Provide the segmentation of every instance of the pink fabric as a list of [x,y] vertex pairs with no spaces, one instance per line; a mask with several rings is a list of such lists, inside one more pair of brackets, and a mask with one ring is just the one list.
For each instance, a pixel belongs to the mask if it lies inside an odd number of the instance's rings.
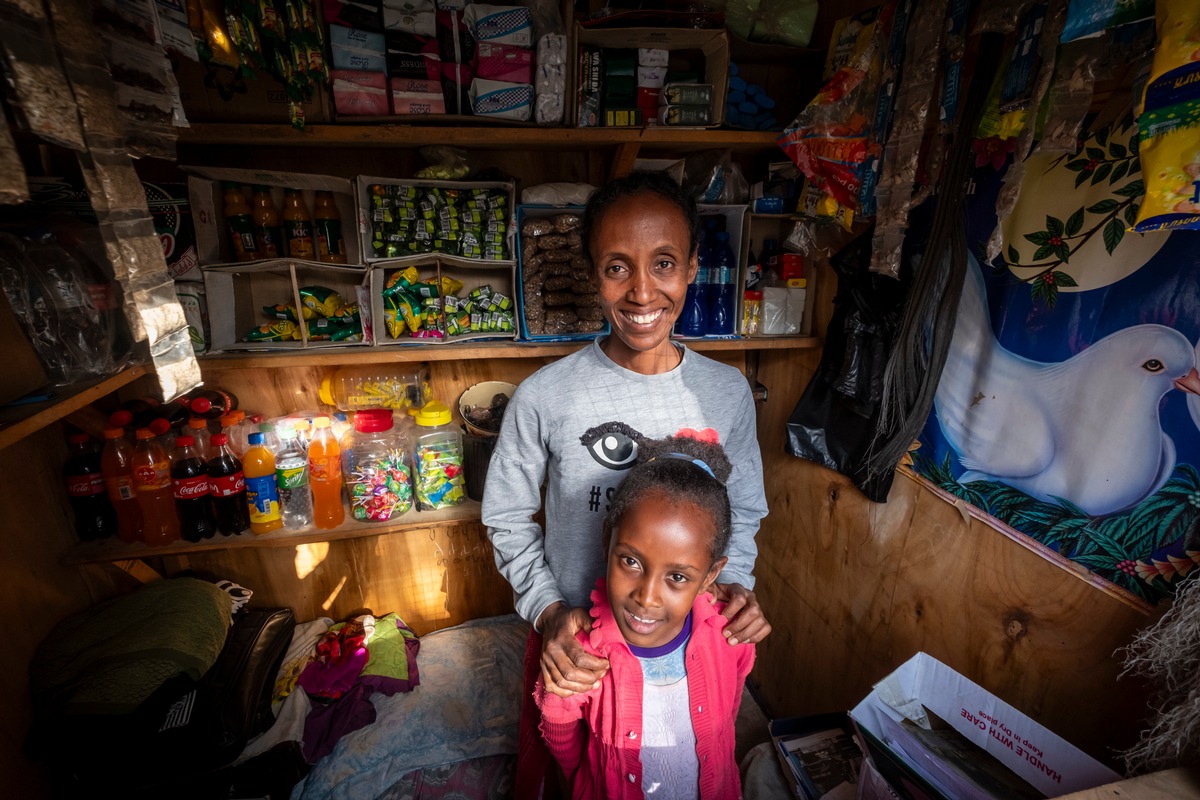
[[[640,667],[621,634],[607,601],[603,578],[592,593],[594,623],[590,634],[579,633],[579,639],[587,651],[610,660],[610,669],[598,689],[563,699],[546,691],[539,678],[535,696],[542,713],[541,729],[548,747],[572,783],[573,800],[595,800],[623,798],[638,800],[643,797],[640,752],[642,725],[642,677]],[[693,631],[685,652],[691,715],[700,770],[699,797],[703,800],[728,800],[742,797],[735,755],[735,723],[745,680],[756,657],[754,645],[729,646],[721,633],[725,620],[709,594],[698,596],[693,607]]]

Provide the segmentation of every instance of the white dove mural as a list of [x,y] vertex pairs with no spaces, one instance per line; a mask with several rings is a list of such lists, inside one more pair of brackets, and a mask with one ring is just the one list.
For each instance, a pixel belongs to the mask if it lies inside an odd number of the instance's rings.
[[1200,374],[1197,370],[1197,351],[1184,335],[1164,325],[1133,325],[1102,338],[1062,363],[1042,363],[1018,356],[1001,346],[992,332],[979,263],[971,256],[952,343],[935,398],[935,409],[942,432],[967,471],[958,478],[961,484],[982,480],[1000,481],[1044,502],[1068,501],[1091,516],[1103,516],[1127,509],[1155,493],[1168,480],[1176,463],[1175,445],[1160,425],[1159,410],[1162,397],[1173,390],[1188,392],[1190,401],[1200,398]]

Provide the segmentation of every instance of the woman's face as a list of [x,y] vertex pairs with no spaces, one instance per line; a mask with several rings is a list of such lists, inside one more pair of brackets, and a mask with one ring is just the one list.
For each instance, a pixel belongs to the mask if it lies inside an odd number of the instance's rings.
[[651,191],[619,199],[603,214],[593,229],[590,251],[603,314],[612,326],[613,334],[606,343],[605,352],[618,364],[639,372],[656,372],[655,360],[668,352],[674,357],[674,350],[669,340],[673,325],[682,312],[688,284],[694,279],[698,266],[696,255],[690,251],[690,233],[685,215],[674,203]]

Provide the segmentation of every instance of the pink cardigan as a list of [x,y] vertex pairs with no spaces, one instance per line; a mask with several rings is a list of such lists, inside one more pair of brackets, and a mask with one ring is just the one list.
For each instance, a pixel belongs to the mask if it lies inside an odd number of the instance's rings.
[[[542,713],[541,734],[572,785],[573,800],[642,800],[642,766],[640,758],[643,686],[640,664],[621,635],[608,602],[603,578],[592,593],[594,623],[590,634],[581,632],[577,636],[587,651],[610,660],[610,669],[597,689],[563,699],[546,691],[540,677],[534,695]],[[735,756],[735,723],[745,680],[754,662],[755,645],[728,645],[721,632],[725,620],[709,594],[702,594],[694,601],[692,633],[685,650],[690,708],[699,765],[699,799],[722,800],[741,798],[740,781]]]

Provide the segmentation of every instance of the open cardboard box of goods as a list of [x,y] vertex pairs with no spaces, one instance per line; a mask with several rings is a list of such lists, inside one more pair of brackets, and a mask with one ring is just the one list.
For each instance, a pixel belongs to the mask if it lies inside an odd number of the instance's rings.
[[[185,114],[189,122],[264,123],[291,124],[291,118],[287,93],[283,85],[264,73],[255,78],[235,79],[231,70],[220,68],[213,70],[182,57],[175,73]],[[301,103],[306,124],[332,122],[332,109],[327,87],[317,84],[310,99]]]
[[282,219],[285,210],[284,190],[288,188],[301,189],[310,217],[314,209],[314,198],[317,191],[331,191],[342,223],[342,236],[346,251],[346,265],[335,265],[312,260],[294,260],[298,262],[337,268],[361,270],[364,263],[362,246],[354,228],[358,216],[353,185],[348,179],[311,174],[203,167],[182,167],[188,174],[189,195],[195,227],[197,253],[201,266],[224,265],[236,263],[258,263],[269,259],[243,262],[236,262],[223,212],[224,200],[222,182],[232,182],[241,185],[248,201],[252,204],[252,187],[256,185],[270,186],[274,207]]
[[[372,327],[368,297],[369,273],[287,260],[205,268],[204,273],[213,351],[254,351],[339,348],[368,345],[372,342]],[[292,324],[299,337],[271,338],[254,341],[243,341],[248,334],[261,326],[284,322],[263,309],[284,304],[302,310],[306,303],[301,288],[317,287],[334,292],[347,304],[358,303],[362,335],[361,340],[316,338],[336,330],[344,331],[343,323],[318,313],[310,320]],[[335,303],[329,300],[324,307],[332,310]]]
[[[590,261],[582,251],[582,243],[572,246],[571,234],[579,235],[578,228],[569,232],[553,230],[543,235],[532,235],[531,221],[544,221],[548,226],[564,215],[582,217],[583,206],[520,205],[517,210],[518,296],[521,339],[528,341],[587,341],[609,331],[609,326],[600,315],[594,287],[590,281]],[[581,305],[546,306],[544,301],[548,294],[579,297]],[[542,263],[532,267],[528,261],[534,257],[543,258],[548,250],[569,253],[569,260]],[[545,314],[553,311],[576,316],[577,320],[545,327]],[[545,280],[555,280],[566,285],[546,290]],[[581,321],[588,328],[599,324],[599,329],[583,331],[577,329]],[[545,243],[554,244],[551,248],[544,247]]]
[[[447,256],[473,264],[511,266],[515,263],[513,231],[514,185],[510,182],[471,182],[405,179],[358,176],[355,181],[355,195],[358,201],[359,248],[368,262],[427,263],[432,256]],[[462,256],[462,245],[481,238],[486,239],[486,253],[500,258]],[[486,196],[503,198],[502,202],[480,202],[480,192],[487,192]],[[450,242],[441,237],[442,230],[450,230],[460,238]],[[477,221],[464,221],[463,214],[476,215]],[[454,209],[450,208],[447,199],[453,199]]]
[[[926,653],[919,652],[874,686],[871,692],[849,714],[865,740],[873,764],[897,793],[909,800],[951,800],[976,794],[962,776],[992,791],[986,796],[1012,798],[1027,796],[1056,797],[1118,781],[1120,776],[1029,717]],[[931,735],[951,728],[959,740],[965,739],[971,749],[955,745],[950,735]],[[1022,789],[1010,785],[1008,773],[1028,785]],[[997,768],[1005,774],[997,778]]]
[[[605,49],[625,50],[648,49],[668,50],[670,58],[668,72],[684,68],[691,73],[703,56],[704,83],[712,85],[712,98],[709,124],[695,127],[718,128],[724,123],[729,69],[729,41],[724,29],[647,28],[603,29],[585,28],[577,24],[573,29],[569,50],[567,84],[569,88],[568,113],[572,126],[583,127],[586,120],[581,119],[580,108],[586,93],[579,85],[581,70],[581,54],[584,50]],[[602,114],[597,124],[604,124]],[[651,120],[642,120],[642,124],[649,124]]]
[[[515,266],[510,262],[489,263],[446,256],[427,256],[417,262],[413,260],[378,262],[371,268],[370,298],[375,344],[379,346],[402,345],[412,346],[429,345],[433,346],[483,340],[516,340]],[[445,300],[415,309],[415,301],[410,301],[410,310],[419,325],[418,331],[437,330],[444,333],[440,336],[414,336],[402,313],[394,310],[384,296],[384,290],[397,272],[416,269],[418,282],[436,277],[439,288],[446,279],[463,285],[455,294],[457,304],[466,302],[475,290],[485,286],[498,297],[495,302],[496,310],[483,310],[473,303],[470,312],[461,307],[456,311],[447,311]],[[463,324],[469,328],[466,332],[450,333],[446,331],[462,330]]]

